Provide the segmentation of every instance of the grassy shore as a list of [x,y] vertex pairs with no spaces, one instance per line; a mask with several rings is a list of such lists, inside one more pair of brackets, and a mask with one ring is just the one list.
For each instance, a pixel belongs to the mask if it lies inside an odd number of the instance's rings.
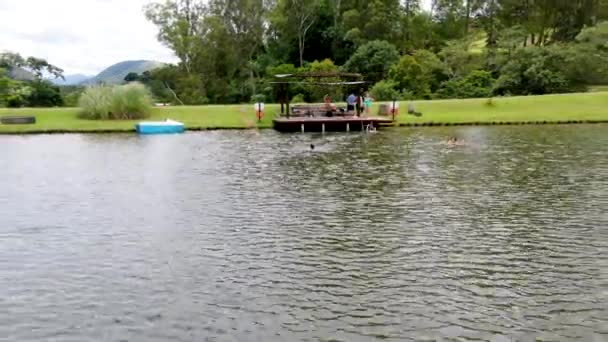
[[[416,110],[423,113],[419,117],[401,114],[397,118],[398,123],[447,123],[537,122],[592,121],[608,121],[608,92],[500,98],[486,99],[415,101]],[[213,129],[228,129],[265,128],[272,127],[272,118],[278,111],[278,105],[267,105],[265,118],[258,123],[251,104],[238,105],[183,106],[175,107],[155,108],[149,120],[160,120],[168,118],[184,122],[187,128],[196,130]],[[136,121],[104,121],[82,120],[77,117],[78,108],[30,108],[16,109],[0,108],[0,116],[11,115],[36,115],[37,123],[33,125],[0,125],[0,133],[90,132],[133,131]],[[401,102],[401,112],[407,111],[407,102]]]

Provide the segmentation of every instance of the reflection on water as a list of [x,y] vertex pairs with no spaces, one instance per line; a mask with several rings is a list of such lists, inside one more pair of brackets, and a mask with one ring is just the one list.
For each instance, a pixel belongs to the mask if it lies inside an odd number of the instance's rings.
[[[136,340],[290,341],[451,340],[603,340],[608,334],[608,126],[577,126],[435,128],[386,131],[373,134],[287,135],[266,131],[188,133],[180,136],[72,135],[0,137],[0,322],[0,334],[12,341],[55,340]],[[466,146],[448,146],[442,142],[450,135],[465,139]]]

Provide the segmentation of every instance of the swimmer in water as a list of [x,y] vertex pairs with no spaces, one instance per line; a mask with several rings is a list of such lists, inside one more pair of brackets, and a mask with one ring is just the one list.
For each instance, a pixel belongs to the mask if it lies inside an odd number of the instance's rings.
[[310,144],[310,149],[313,150],[315,149],[315,145],[314,144]]
[[451,146],[454,146],[465,145],[464,141],[462,140],[458,140],[458,138],[456,137],[449,137],[446,143]]

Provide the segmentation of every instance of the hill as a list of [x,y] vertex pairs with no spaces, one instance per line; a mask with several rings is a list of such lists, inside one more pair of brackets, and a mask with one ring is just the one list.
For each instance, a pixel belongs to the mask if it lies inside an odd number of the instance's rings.
[[165,64],[164,63],[146,60],[136,60],[134,61],[125,61],[112,65],[101,72],[96,76],[86,80],[87,81],[82,82],[83,85],[89,85],[101,83],[108,84],[117,84],[122,83],[126,75],[132,72],[139,73],[161,67]]
[[15,67],[8,70],[8,77],[16,80],[23,81],[31,81],[35,79],[35,75],[30,72],[22,68],[18,67]]

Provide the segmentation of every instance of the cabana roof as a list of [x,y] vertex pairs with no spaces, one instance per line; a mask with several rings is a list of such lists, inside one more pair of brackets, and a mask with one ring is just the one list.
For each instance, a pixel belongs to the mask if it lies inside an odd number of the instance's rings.
[[329,85],[333,86],[346,85],[353,85],[364,84],[367,82],[363,81],[339,82],[316,82],[294,81],[278,81],[276,82],[268,82],[271,84],[299,84],[320,85]]
[[330,77],[345,78],[351,78],[360,79],[364,76],[358,73],[334,72],[306,72],[302,73],[282,74],[273,75],[276,78],[284,79],[287,78],[326,78]]

